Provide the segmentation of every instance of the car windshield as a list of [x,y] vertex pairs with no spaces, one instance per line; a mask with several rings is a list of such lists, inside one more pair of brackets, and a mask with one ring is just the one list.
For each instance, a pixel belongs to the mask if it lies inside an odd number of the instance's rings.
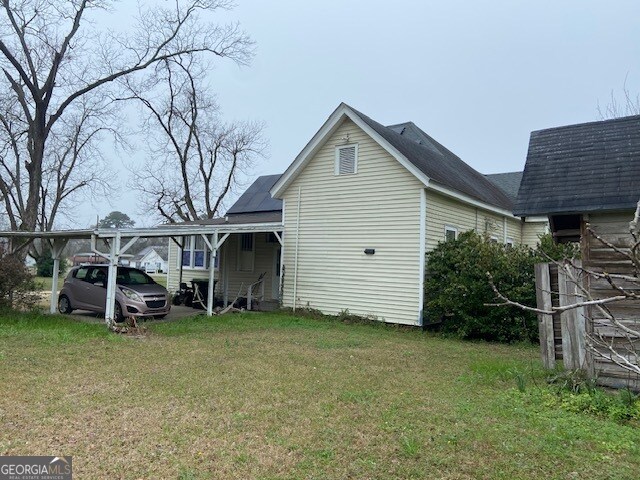
[[117,283],[121,285],[147,285],[156,283],[152,278],[140,270],[128,268],[118,268],[117,279]]

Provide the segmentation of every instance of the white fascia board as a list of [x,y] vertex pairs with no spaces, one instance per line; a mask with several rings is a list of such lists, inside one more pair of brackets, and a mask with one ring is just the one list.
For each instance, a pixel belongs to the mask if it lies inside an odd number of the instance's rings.
[[428,188],[442,194],[461,201],[468,204],[494,213],[511,218],[520,218],[514,216],[513,213],[508,210],[495,206],[491,205],[487,203],[460,192],[432,182],[426,187]]
[[284,227],[283,223],[279,222],[277,223],[249,224],[227,225],[221,225],[214,227],[218,232],[222,234],[228,233],[251,232],[268,232],[281,231]]
[[330,116],[320,129],[300,153],[294,161],[270,190],[271,195],[275,198],[280,198],[288,186],[307,163],[324,144],[329,137],[335,132],[345,118],[349,118],[352,121],[392,156],[397,160],[411,173],[422,182],[425,186],[429,184],[429,178],[414,165],[403,155],[363,121],[353,110],[349,108],[346,104],[342,103],[338,107]]
[[524,217],[524,222],[527,223],[537,223],[548,222],[548,217],[546,216],[532,216],[528,217]]

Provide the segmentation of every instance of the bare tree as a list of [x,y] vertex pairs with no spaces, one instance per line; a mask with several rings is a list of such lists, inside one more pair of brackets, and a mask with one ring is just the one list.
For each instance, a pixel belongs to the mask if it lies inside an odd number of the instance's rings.
[[265,151],[266,143],[262,136],[263,125],[258,122],[245,122],[223,123],[220,117],[220,111],[214,97],[204,83],[206,67],[196,63],[190,58],[166,60],[157,66],[158,71],[151,80],[135,85],[130,81],[126,82],[130,93],[126,100],[136,99],[147,114],[144,131],[148,144],[148,159],[143,169],[133,170],[133,180],[131,186],[141,192],[145,210],[158,216],[163,220],[170,222],[212,218],[220,214],[227,196],[231,193],[241,177]]
[[598,102],[597,109],[598,115],[600,120],[611,119],[634,115],[640,115],[640,94],[633,95],[627,87],[627,76],[625,76],[622,91],[622,99],[618,99],[613,89],[610,93],[610,100],[603,109]]
[[175,0],[140,10],[130,31],[122,34],[115,29],[99,29],[95,22],[97,16],[111,10],[114,0],[73,0],[62,2],[55,0],[2,0],[0,11],[0,85],[4,86],[0,122],[4,146],[0,154],[0,194],[11,228],[26,230],[51,228],[57,216],[79,191],[88,188],[105,186],[104,177],[88,171],[97,158],[95,140],[110,128],[105,122],[118,81],[145,72],[160,62],[187,57],[194,60],[210,56],[227,57],[241,64],[247,63],[252,54],[252,42],[235,25],[223,26],[206,23],[206,16],[217,10],[231,8],[231,0]]
[[[587,225],[587,232],[603,247],[614,253],[620,261],[620,270],[625,270],[630,266],[630,273],[610,273],[602,269],[584,268],[572,259],[565,259],[560,262],[554,262],[577,288],[578,294],[576,303],[553,307],[548,311],[514,302],[501,293],[494,284],[489,273],[489,280],[496,295],[502,302],[495,305],[509,305],[540,314],[549,315],[588,306],[593,318],[586,320],[594,322],[593,328],[586,335],[586,347],[594,357],[612,362],[625,371],[640,375],[640,323],[636,320],[623,319],[612,313],[611,305],[621,302],[638,301],[640,297],[640,202],[638,202],[634,217],[629,226],[630,239],[627,243],[628,247],[622,248],[613,244]],[[606,282],[611,291],[610,295],[596,295],[589,286],[594,282]],[[621,264],[626,263],[627,267]]]

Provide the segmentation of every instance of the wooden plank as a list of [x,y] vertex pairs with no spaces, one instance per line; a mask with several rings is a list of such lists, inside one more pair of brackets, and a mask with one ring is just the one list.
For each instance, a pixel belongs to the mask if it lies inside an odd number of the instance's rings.
[[605,376],[596,377],[596,383],[601,386],[619,389],[628,388],[636,392],[640,391],[640,380],[631,379],[625,378],[617,378]]
[[[586,348],[586,338],[593,334],[593,326],[591,320],[594,310],[592,306],[584,307],[585,323],[585,366],[587,374],[589,378],[595,378],[594,358],[592,352]],[[587,264],[591,263],[590,256],[591,244],[594,239],[587,231],[586,223],[592,220],[588,214],[582,216],[581,227],[581,262],[583,268],[588,268]],[[583,279],[583,286],[587,291],[591,292],[591,284],[592,280],[591,276],[587,275]]]
[[[575,310],[575,323],[574,328],[576,341],[575,345],[576,351],[576,357],[578,364],[578,368],[586,368],[586,334],[587,312],[585,307],[580,307]],[[577,281],[582,283],[582,287],[584,288],[584,279],[581,270],[581,263],[578,259],[572,267],[572,272]],[[577,303],[581,297],[580,296],[580,289],[577,284],[571,283],[572,298],[569,300],[573,303]]]
[[[622,248],[630,248],[634,243],[633,237],[628,232],[624,233],[607,233],[597,232],[598,236],[617,247]],[[593,243],[594,248],[603,248],[606,246],[599,239],[593,238]]]
[[[561,334],[562,340],[563,362],[565,369],[572,370],[579,368],[575,366],[577,360],[575,354],[575,338],[573,326],[575,323],[575,309],[565,311],[561,313]],[[569,280],[567,274],[563,269],[559,269],[558,274],[558,289],[560,306],[569,305],[573,297],[568,284]]]
[[628,262],[631,260],[625,255],[630,253],[628,251],[622,250],[619,252],[609,248],[595,248],[591,250],[591,254],[590,256],[591,262],[599,262],[611,264],[618,264]]
[[[553,319],[552,315],[548,314],[538,314],[540,343],[541,347],[541,354],[542,362],[545,368],[554,369],[556,364],[555,353]],[[537,308],[543,310],[551,310],[552,306],[549,264],[541,263],[535,265],[536,291]]]
[[[627,339],[627,334],[623,330],[616,326],[610,323],[600,322],[594,322],[594,334],[597,336],[601,336],[605,338],[614,339]],[[633,322],[620,322],[626,327],[640,331],[640,324]]]

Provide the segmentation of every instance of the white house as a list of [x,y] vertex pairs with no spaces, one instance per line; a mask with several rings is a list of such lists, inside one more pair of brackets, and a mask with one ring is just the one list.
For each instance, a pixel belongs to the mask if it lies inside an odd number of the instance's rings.
[[149,273],[162,273],[167,271],[168,249],[166,246],[149,246],[146,247],[135,255],[129,260],[129,264],[134,267],[141,269]]
[[[468,230],[484,233],[499,242],[534,245],[547,226],[547,218],[517,218],[511,212],[522,172],[483,176],[410,122],[385,127],[343,103],[331,115],[283,174],[258,178],[227,213],[225,218],[196,222],[229,231],[215,261],[216,293],[225,300],[240,294],[263,274],[264,299],[281,300],[284,307],[312,307],[332,315],[348,309],[351,314],[372,316],[382,321],[413,325],[421,325],[424,299],[425,254],[439,243]],[[209,277],[205,240],[195,236],[183,239],[181,247],[173,241],[169,253],[168,288],[175,289],[180,281]],[[236,233],[234,228],[244,228],[243,233]]]

